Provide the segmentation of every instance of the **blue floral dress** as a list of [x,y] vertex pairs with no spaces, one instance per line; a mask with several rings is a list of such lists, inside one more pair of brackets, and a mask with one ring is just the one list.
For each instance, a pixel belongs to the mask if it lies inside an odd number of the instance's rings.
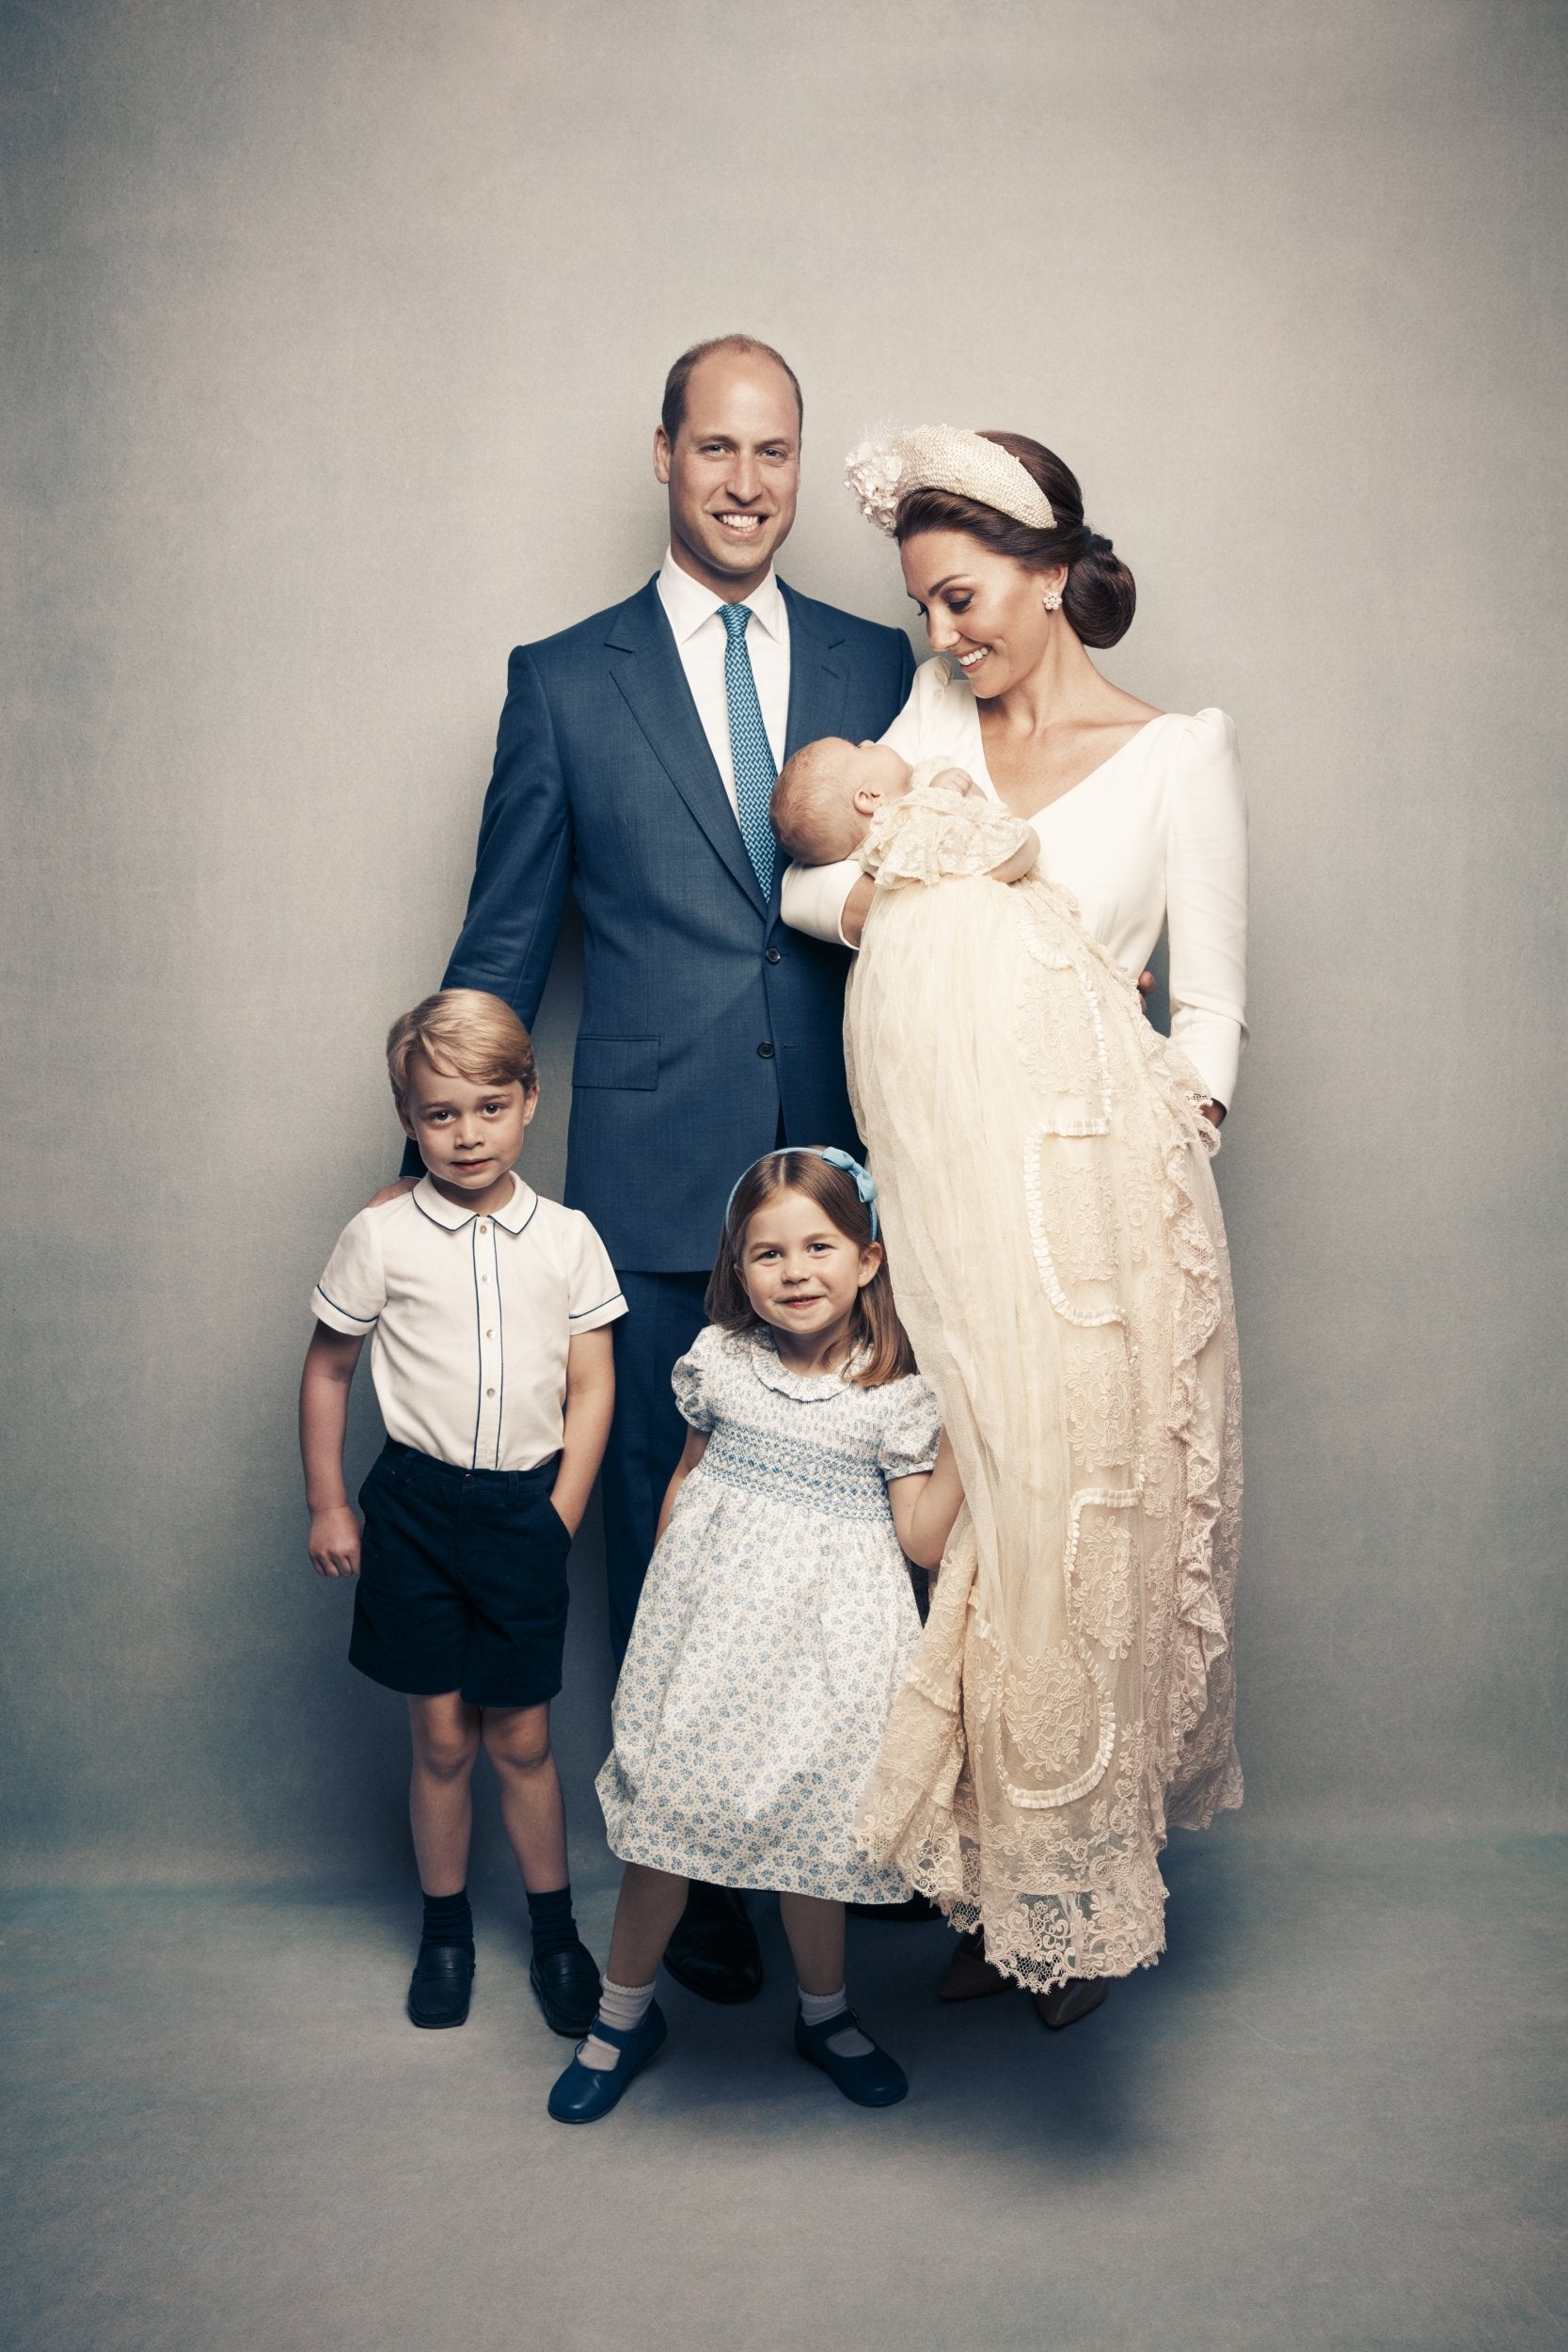
[[838,1374],[806,1377],[785,1369],[766,1328],[736,1335],[707,1327],[673,1369],[676,1403],[690,1426],[711,1433],[703,1459],[687,1478],[649,1569],[613,1705],[614,1747],[596,1782],[611,1850],[619,1858],[716,1883],[847,1900],[896,1900],[909,1890],[897,1871],[872,1863],[852,1845],[849,1823],[877,1757],[894,1695],[921,1628],[886,1494],[887,1481],[932,1468],[941,1431],[933,1391],[918,1375],[865,1389]]

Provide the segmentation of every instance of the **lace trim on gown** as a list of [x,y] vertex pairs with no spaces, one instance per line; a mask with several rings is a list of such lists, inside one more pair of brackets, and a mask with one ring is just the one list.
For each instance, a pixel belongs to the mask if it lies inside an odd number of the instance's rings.
[[1241,1799],[1229,1630],[1240,1534],[1240,1395],[1227,1260],[1208,1160],[1217,1146],[1196,1073],[1146,1022],[1132,980],[1082,927],[1070,898],[1037,874],[1000,900],[984,874],[1018,843],[983,841],[963,794],[927,784],[882,818],[866,847],[880,857],[879,885],[847,1001],[846,1042],[854,1108],[875,1168],[901,1311],[954,1441],[968,1499],[936,1583],[930,1618],[898,1695],[855,1830],[867,1851],[936,1897],[958,1926],[982,1925],[995,1964],[1031,1988],[1149,1964],[1164,1947],[1164,1893],[1156,1860],[1170,1824],[1197,1828]]

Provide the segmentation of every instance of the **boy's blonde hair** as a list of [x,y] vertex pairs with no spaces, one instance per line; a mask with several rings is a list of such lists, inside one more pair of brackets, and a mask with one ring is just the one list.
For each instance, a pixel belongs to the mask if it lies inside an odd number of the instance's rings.
[[775,785],[770,808],[773,828],[782,845],[798,863],[812,866],[834,863],[855,854],[869,827],[855,809],[837,758],[847,747],[842,739],[825,738],[801,747],[784,766]]
[[538,1084],[531,1034],[506,1002],[488,993],[468,989],[451,989],[433,993],[393,1023],[387,1040],[388,1071],[398,1106],[406,1104],[410,1063],[417,1054],[440,1074],[459,1076],[478,1085],[517,1082],[530,1093]]

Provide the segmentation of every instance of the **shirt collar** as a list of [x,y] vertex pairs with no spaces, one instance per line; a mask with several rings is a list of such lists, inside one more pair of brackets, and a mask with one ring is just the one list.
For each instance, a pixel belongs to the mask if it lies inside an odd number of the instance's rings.
[[[667,548],[657,578],[657,590],[677,645],[683,644],[728,601],[702,584],[675,562],[672,549]],[[776,573],[771,567],[752,596],[740,600],[752,611],[758,625],[773,639],[784,643],[787,629],[787,616]]]
[[[449,1231],[456,1232],[472,1222],[478,1213],[451,1202],[436,1189],[427,1172],[415,1185],[412,1197],[424,1215]],[[537,1205],[537,1196],[514,1170],[513,1176],[514,1191],[511,1200],[487,1214],[509,1232],[519,1233],[528,1225]]]

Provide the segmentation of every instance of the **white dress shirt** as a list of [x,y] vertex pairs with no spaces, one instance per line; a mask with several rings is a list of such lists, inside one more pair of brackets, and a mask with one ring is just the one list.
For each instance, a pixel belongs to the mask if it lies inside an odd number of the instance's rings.
[[790,681],[788,612],[772,568],[753,593],[744,599],[723,599],[677,565],[672,551],[667,550],[657,582],[657,593],[671,627],[692,696],[732,808],[736,807],[724,664],[727,638],[723,623],[717,617],[721,602],[744,602],[754,615],[744,634],[763,719],[776,771],[784,764]]
[[310,1300],[318,1320],[349,1336],[372,1335],[372,1375],[388,1437],[430,1456],[468,1469],[520,1470],[536,1467],[562,1449],[568,1342],[627,1312],[613,1268],[594,1229],[581,1213],[538,1196],[515,1174],[512,1200],[482,1216],[447,1200],[425,1175],[410,1192],[361,1211],[343,1231]]
[[[1218,1104],[1230,1105],[1246,1033],[1244,1015],[1247,874],[1246,814],[1234,727],[1227,714],[1212,707],[1192,715],[1165,713],[1151,721],[1082,782],[1033,816],[1044,871],[1076,898],[1085,928],[1133,975],[1142,970],[1168,921],[1171,1033]],[[976,697],[968,682],[938,656],[919,668],[908,703],[882,738],[912,765],[933,756],[948,756],[994,799],[999,797],[986,766]],[[784,923],[822,939],[838,940],[844,903],[861,870],[857,860],[814,868],[791,866],[783,879],[781,911]]]

